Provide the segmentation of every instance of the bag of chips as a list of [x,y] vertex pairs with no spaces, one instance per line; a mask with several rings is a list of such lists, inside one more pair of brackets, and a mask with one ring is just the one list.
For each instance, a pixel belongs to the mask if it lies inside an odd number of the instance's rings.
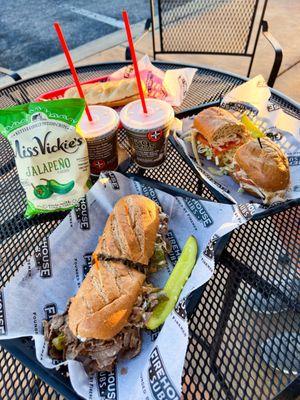
[[71,209],[84,195],[90,187],[90,175],[88,151],[85,139],[76,132],[76,126],[85,108],[84,99],[67,99],[37,103],[30,103],[6,109],[0,111],[0,133],[9,140],[14,152],[16,164],[21,184],[26,193],[27,205],[24,217],[31,217],[37,214]]

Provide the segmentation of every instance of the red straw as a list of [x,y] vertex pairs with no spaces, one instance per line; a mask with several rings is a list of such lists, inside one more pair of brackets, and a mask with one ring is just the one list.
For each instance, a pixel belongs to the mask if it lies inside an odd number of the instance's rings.
[[123,10],[122,15],[125,26],[128,41],[130,49],[131,56],[133,63],[136,78],[139,92],[141,101],[142,103],[143,110],[147,115],[147,109],[144,95],[142,87],[140,75],[138,67],[134,45],[132,37],[131,29],[130,27],[128,15],[126,10]]
[[[74,81],[77,87],[77,89],[81,98],[85,100],[85,97],[81,86],[79,81],[78,76],[71,57],[69,50],[62,31],[61,27],[59,23],[55,22],[54,27],[56,31],[61,45],[64,52],[70,68]],[[87,103],[86,104],[85,110],[89,121],[92,121],[92,117],[89,109]]]

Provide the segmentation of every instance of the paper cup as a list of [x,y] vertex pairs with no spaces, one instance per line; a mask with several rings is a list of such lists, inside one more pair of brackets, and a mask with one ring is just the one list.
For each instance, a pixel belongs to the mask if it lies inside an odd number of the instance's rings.
[[99,176],[100,173],[105,170],[115,170],[118,165],[117,140],[117,131],[119,124],[119,117],[116,111],[108,107],[98,105],[100,106],[89,106],[93,121],[88,120],[86,113],[84,113],[77,127],[78,132],[86,139],[88,147],[91,175],[95,176]]
[[132,151],[134,160],[141,168],[151,168],[160,166],[165,161],[167,146],[167,140],[172,122],[174,118],[174,112],[172,107],[167,103],[161,100],[155,99],[146,99],[148,114],[143,113],[142,105],[140,100],[135,101],[128,104],[123,108],[120,114],[120,119],[123,126],[126,130]]

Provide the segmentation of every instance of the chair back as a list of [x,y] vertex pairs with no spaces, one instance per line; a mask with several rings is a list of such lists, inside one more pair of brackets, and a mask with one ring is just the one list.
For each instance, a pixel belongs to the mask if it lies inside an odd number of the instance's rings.
[[[213,54],[246,56],[253,57],[256,47],[262,20],[263,19],[268,0],[157,0],[158,10],[159,32],[159,41],[155,40],[154,28],[153,31],[153,40],[154,54],[169,53],[186,53]],[[152,20],[154,15],[154,0],[151,0],[152,16]]]

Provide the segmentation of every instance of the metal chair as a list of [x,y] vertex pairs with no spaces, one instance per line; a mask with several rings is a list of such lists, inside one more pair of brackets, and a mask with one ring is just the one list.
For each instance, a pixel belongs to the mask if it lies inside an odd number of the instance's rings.
[[[278,42],[268,30],[268,23],[264,19],[268,0],[157,0],[158,12],[158,24],[155,23],[155,0],[150,0],[151,18],[146,21],[145,30],[142,36],[149,32],[152,25],[153,56],[155,60],[157,54],[206,54],[248,57],[250,61],[247,76],[250,74],[261,30],[274,49],[275,57],[268,81],[268,86],[273,87],[282,61],[282,50]],[[130,60],[130,51],[126,49],[125,57]],[[157,27],[159,34],[159,41],[155,37],[155,31]]]

